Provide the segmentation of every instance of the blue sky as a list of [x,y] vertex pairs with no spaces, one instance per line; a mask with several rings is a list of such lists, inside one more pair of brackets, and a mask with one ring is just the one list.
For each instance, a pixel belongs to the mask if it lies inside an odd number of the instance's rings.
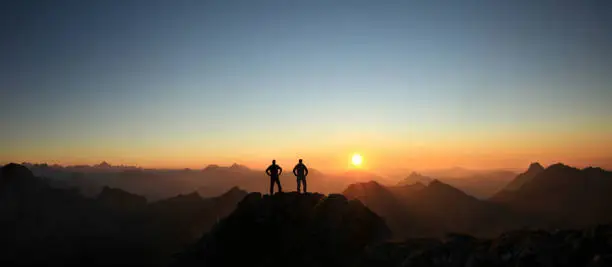
[[[499,147],[499,138],[518,143],[532,135],[534,144],[552,142],[545,148],[569,154],[568,143],[598,147],[611,130],[612,10],[607,2],[511,1],[328,1],[7,1],[0,4],[0,59],[0,122],[3,126],[0,144],[0,161],[23,161],[94,162],[111,159],[119,162],[161,164],[184,153],[186,165],[216,161],[249,161],[249,157],[269,157],[273,152],[289,156],[297,150],[362,149],[388,147],[386,152],[419,144],[432,147],[449,140],[459,143],[476,135],[491,147]],[[542,148],[536,145],[524,148],[527,154]],[[597,151],[584,157],[608,157]]]

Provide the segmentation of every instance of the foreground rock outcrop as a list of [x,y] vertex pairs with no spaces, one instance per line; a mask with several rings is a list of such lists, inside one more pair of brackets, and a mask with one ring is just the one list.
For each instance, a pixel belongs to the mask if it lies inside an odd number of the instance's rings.
[[477,239],[466,235],[450,234],[444,239],[411,239],[401,242],[379,244],[368,248],[363,256],[361,266],[396,266],[447,267],[454,266],[477,267],[579,267],[612,266],[612,225],[602,225],[581,230],[567,230],[551,232],[533,230],[529,231],[525,230],[507,232],[494,239]]
[[229,266],[353,266],[359,262],[359,258],[366,246],[385,240],[390,236],[390,232],[383,220],[358,201],[349,201],[342,195],[333,195],[282,193],[271,196],[251,193],[239,203],[237,209],[185,253],[179,255],[178,265]]

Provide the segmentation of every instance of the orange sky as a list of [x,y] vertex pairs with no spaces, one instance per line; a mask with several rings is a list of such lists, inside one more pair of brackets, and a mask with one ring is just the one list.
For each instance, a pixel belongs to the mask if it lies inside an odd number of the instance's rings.
[[[608,167],[612,162],[612,136],[609,129],[600,128],[600,131],[585,132],[569,130],[553,134],[533,133],[509,133],[501,131],[492,133],[469,132],[453,134],[413,132],[408,131],[397,135],[372,131],[361,133],[349,132],[344,135],[340,132],[317,138],[310,138],[308,143],[300,142],[300,134],[288,132],[284,138],[272,138],[268,136],[245,136],[242,140],[234,139],[224,142],[208,142],[204,139],[192,138],[180,138],[173,142],[148,142],[122,143],[121,140],[111,145],[93,144],[86,146],[63,146],[52,142],[40,145],[49,145],[45,150],[35,144],[28,146],[27,144],[0,152],[2,162],[14,161],[43,162],[65,164],[95,164],[104,160],[114,164],[134,165],[144,167],[175,168],[201,168],[209,164],[229,165],[235,162],[254,168],[262,169],[274,158],[282,165],[293,165],[298,158],[303,158],[311,168],[332,172],[343,171],[351,168],[350,159],[354,152],[364,156],[363,169],[383,174],[397,170],[419,170],[454,167],[458,166],[475,169],[508,168],[526,168],[530,162],[538,161],[545,165],[560,162],[581,167],[592,165]],[[268,143],[283,144],[267,148]]]

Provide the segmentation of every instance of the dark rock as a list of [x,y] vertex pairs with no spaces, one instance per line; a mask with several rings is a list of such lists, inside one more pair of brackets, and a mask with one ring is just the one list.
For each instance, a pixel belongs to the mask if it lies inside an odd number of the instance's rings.
[[279,193],[272,196],[253,193],[245,197],[238,205],[237,209],[219,224],[188,251],[179,256],[179,265],[190,265],[201,264],[208,266],[354,266],[366,245],[382,241],[389,237],[390,233],[383,220],[358,201],[349,201],[342,195],[330,195],[326,197],[318,194]]
[[25,166],[13,163],[9,163],[0,169],[0,191],[27,191],[32,190],[40,186],[41,180],[37,177],[35,177],[31,171]]

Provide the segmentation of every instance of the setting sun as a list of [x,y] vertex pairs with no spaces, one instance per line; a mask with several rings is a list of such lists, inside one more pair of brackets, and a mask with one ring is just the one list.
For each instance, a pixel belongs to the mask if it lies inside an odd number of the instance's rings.
[[361,165],[363,161],[363,157],[359,154],[355,154],[352,156],[352,160],[351,160],[353,165],[356,166],[361,166]]

